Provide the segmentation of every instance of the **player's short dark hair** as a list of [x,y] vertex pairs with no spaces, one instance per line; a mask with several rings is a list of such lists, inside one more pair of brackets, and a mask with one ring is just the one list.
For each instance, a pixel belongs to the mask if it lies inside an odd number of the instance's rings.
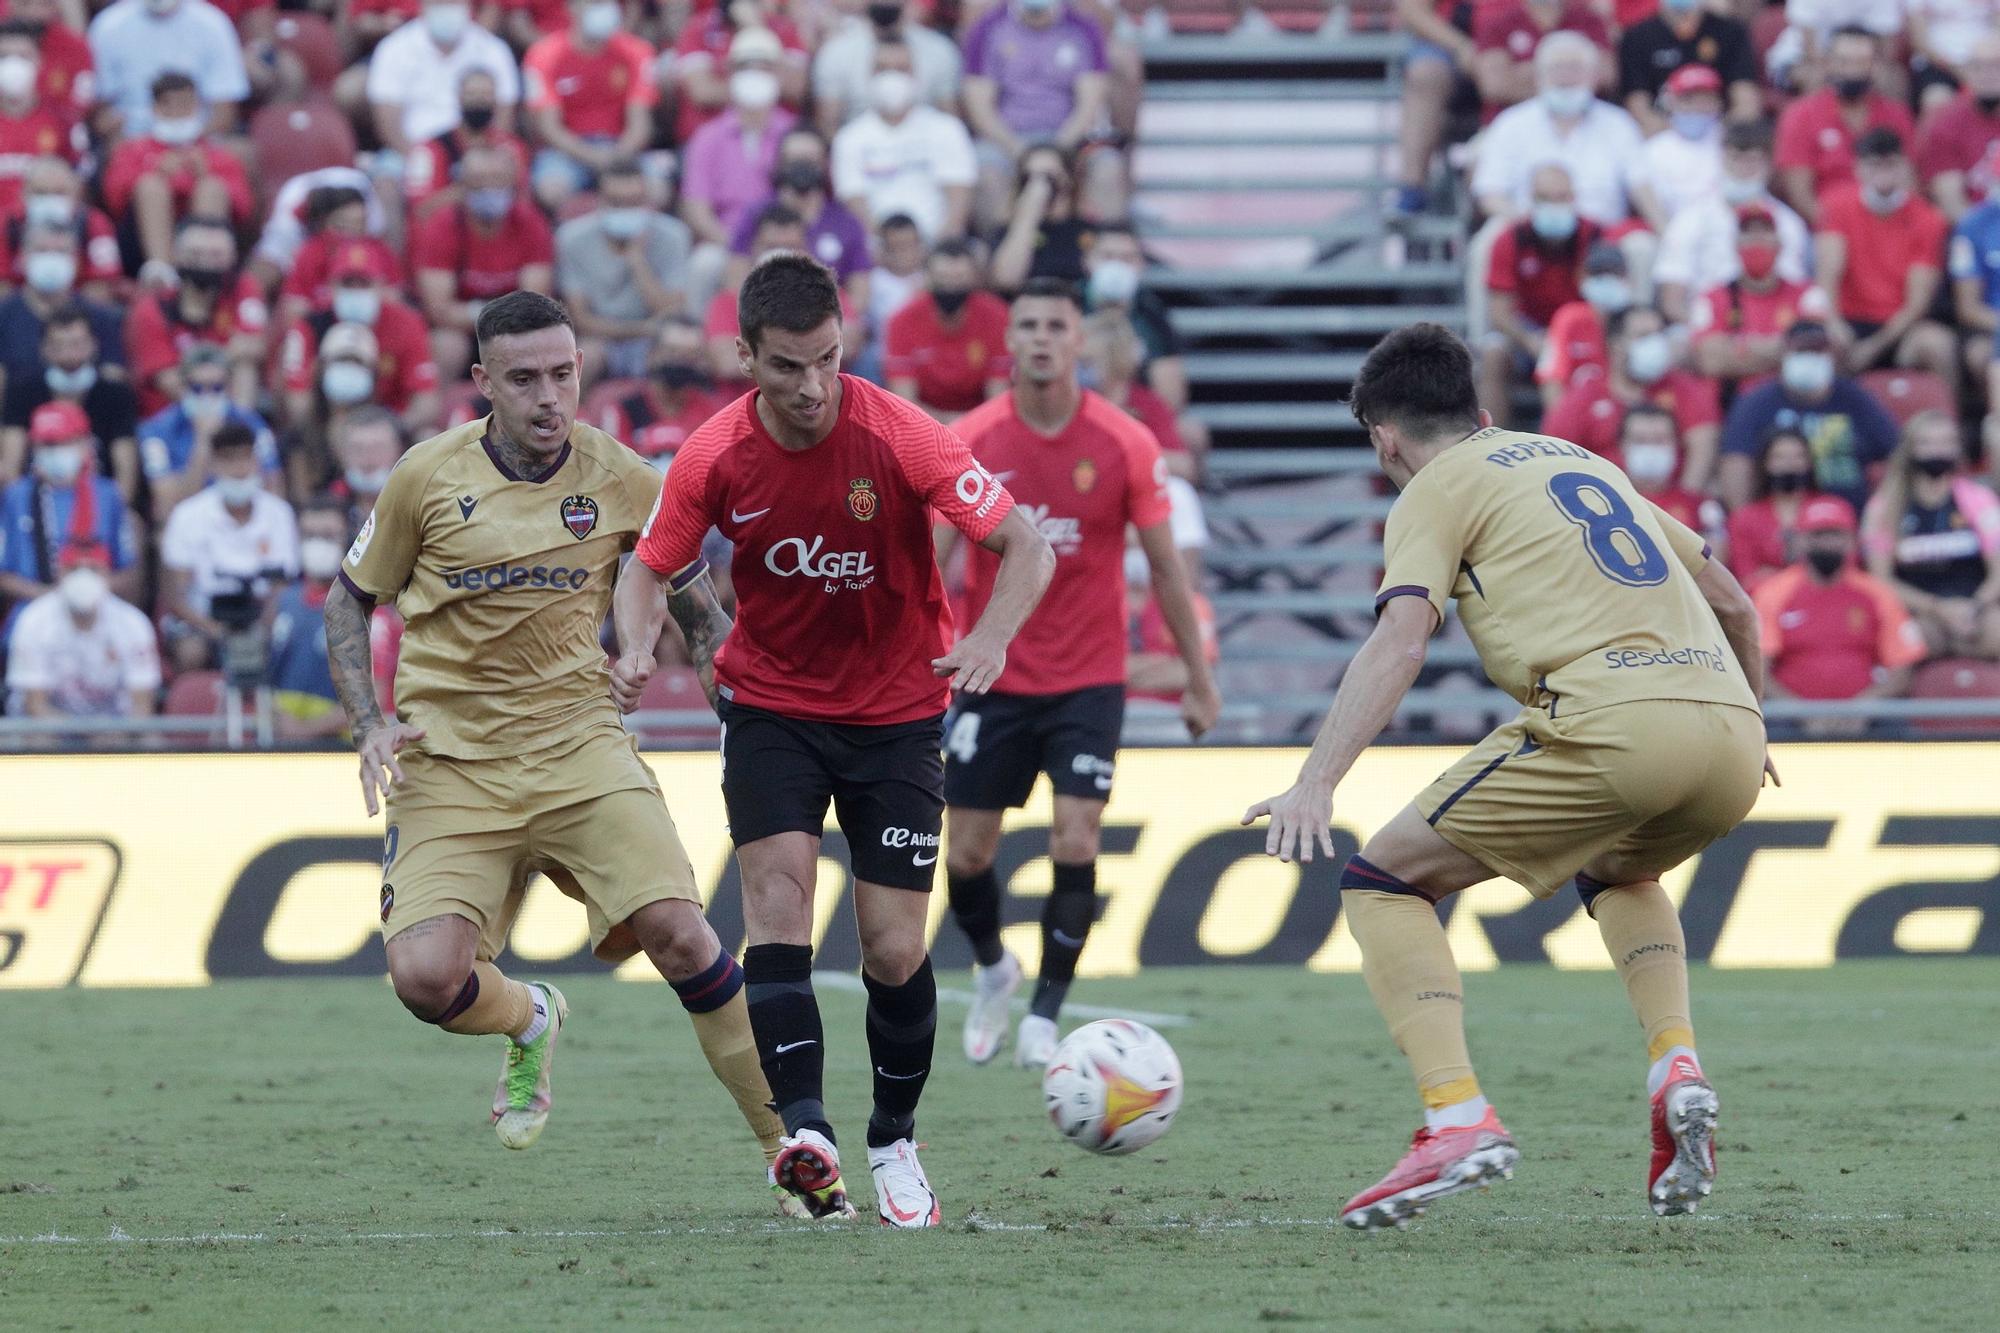
[[541,293],[516,289],[488,302],[482,307],[475,330],[483,362],[485,343],[497,337],[530,333],[557,326],[573,326],[565,307],[558,301]]
[[758,262],[745,279],[738,297],[738,319],[740,334],[754,352],[765,329],[774,328],[803,335],[841,317],[840,289],[833,271],[812,257],[796,251],[777,251]]
[[1075,284],[1065,279],[1049,276],[1039,276],[1028,279],[1015,294],[1013,299],[1015,303],[1030,299],[1051,299],[1067,302],[1082,314],[1083,302]]
[[1878,159],[1902,156],[1906,148],[1901,135],[1893,128],[1886,126],[1877,126],[1867,130],[1856,139],[1855,150],[1857,159]]
[[238,420],[230,419],[221,423],[215,430],[210,446],[212,453],[229,453],[252,450],[255,446],[255,435],[250,426]]
[[1479,427],[1479,407],[1471,353],[1458,335],[1439,323],[1419,322],[1391,332],[1371,350],[1358,373],[1348,400],[1351,412],[1363,426],[1390,424],[1415,437],[1431,437]]
[[152,99],[156,101],[162,97],[177,92],[198,90],[198,86],[188,74],[178,71],[170,70],[158,76],[151,84],[150,91]]
[[1678,435],[1677,424],[1672,412],[1659,404],[1647,401],[1643,401],[1627,408],[1619,427],[1618,437],[1622,440],[1628,427],[1636,420],[1654,418],[1666,420],[1669,424],[1676,426],[1676,435]]
[[1725,148],[1740,152],[1756,151],[1768,154],[1773,151],[1774,131],[1770,122],[1763,119],[1731,121],[1725,128],[1723,139]]

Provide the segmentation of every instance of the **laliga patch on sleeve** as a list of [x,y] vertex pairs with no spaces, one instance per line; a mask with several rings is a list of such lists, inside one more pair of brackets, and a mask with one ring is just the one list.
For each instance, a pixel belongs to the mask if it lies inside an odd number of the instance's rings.
[[346,563],[350,566],[358,567],[372,538],[375,527],[375,515],[372,511],[357,535],[347,554]]

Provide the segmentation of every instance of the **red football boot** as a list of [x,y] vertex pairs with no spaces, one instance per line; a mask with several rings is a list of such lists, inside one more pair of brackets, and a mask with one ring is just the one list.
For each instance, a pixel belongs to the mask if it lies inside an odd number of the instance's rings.
[[1356,1229],[1371,1230],[1393,1225],[1399,1228],[1423,1214],[1432,1201],[1472,1189],[1487,1189],[1494,1178],[1511,1178],[1521,1155],[1491,1107],[1478,1125],[1463,1128],[1419,1129],[1413,1137],[1409,1151],[1380,1182],[1351,1199],[1342,1210],[1341,1222]]
[[1660,1216],[1692,1214],[1711,1192],[1716,1175],[1714,1135],[1720,1101],[1692,1056],[1676,1055],[1671,1063],[1665,1083],[1651,1097],[1652,1154],[1647,1195],[1653,1211]]

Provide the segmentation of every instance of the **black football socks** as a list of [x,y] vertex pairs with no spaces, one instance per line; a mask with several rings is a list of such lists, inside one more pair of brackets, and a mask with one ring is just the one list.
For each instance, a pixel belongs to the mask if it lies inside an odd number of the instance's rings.
[[868,1147],[884,1147],[914,1135],[914,1116],[932,1063],[937,1011],[937,993],[931,961],[927,955],[916,971],[900,985],[889,985],[863,972],[868,998],[866,1024],[873,1078],[874,1109],[867,1130]]
[[742,961],[750,1020],[760,1060],[776,1107],[789,1136],[810,1128],[834,1140],[823,1104],[824,1047],[822,1025],[811,978],[811,946],[769,943],[747,947]]
[[1053,889],[1044,904],[1041,918],[1042,954],[1039,979],[1031,1005],[1031,1014],[1054,1022],[1063,1004],[1097,911],[1095,861],[1082,864],[1053,864]]

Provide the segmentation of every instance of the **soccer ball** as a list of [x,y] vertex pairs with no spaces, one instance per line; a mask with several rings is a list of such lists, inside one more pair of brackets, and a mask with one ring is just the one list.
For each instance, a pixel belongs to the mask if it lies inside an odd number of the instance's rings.
[[1057,1046],[1041,1082],[1047,1111],[1058,1132],[1088,1152],[1111,1155],[1131,1153],[1158,1140],[1169,1129],[1182,1102],[1183,1076],[1179,1060],[1169,1043],[1152,1028],[1126,1019],[1094,1021],[1074,1030]]

